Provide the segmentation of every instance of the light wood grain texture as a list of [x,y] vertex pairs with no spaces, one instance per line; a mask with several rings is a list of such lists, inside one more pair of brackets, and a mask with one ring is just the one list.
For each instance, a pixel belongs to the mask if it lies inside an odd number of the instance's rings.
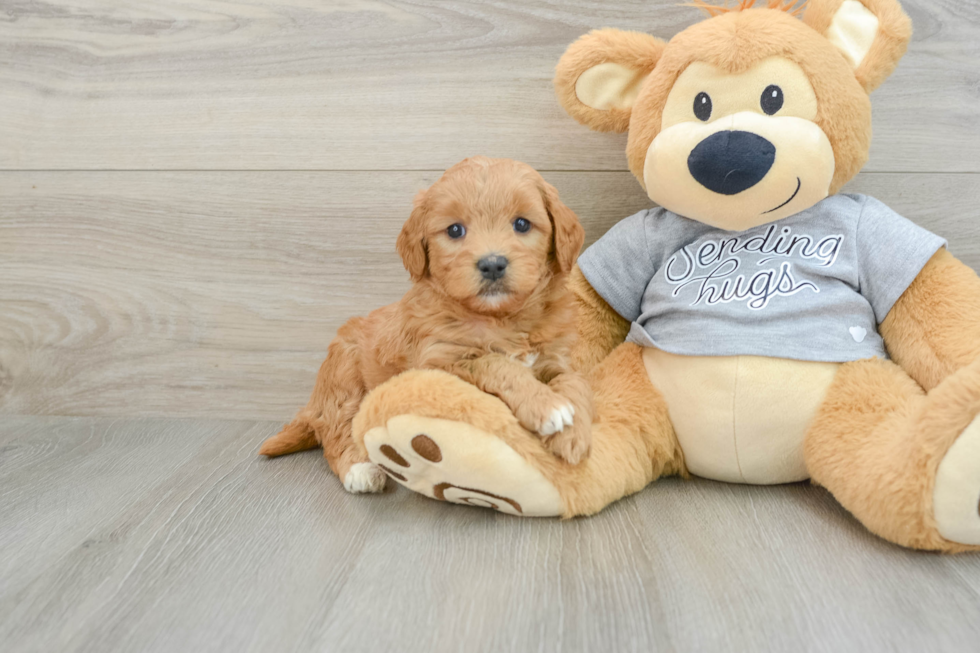
[[778,487],[735,486],[704,481],[665,480],[591,518],[570,521],[523,519],[437,502],[392,486],[385,495],[366,497],[346,494],[315,451],[266,462],[254,456],[258,444],[276,424],[226,421],[13,417],[0,422],[0,638],[4,652],[143,651],[573,651],[975,651],[980,635],[980,557],[945,557],[902,550],[868,534],[822,490],[803,484]]
[[[440,173],[271,173],[210,173],[0,172],[0,363],[0,412],[23,414],[203,416],[285,420],[305,401],[327,345],[338,326],[349,318],[398,299],[409,282],[392,245],[416,191],[432,182]],[[900,212],[950,239],[952,251],[976,268],[980,267],[980,176],[969,174],[864,174],[849,189],[874,194]],[[585,224],[591,242],[618,220],[650,205],[632,175],[612,172],[578,173],[546,173]]]
[[[649,0],[552,2],[545,0],[444,1],[424,0],[288,0],[284,2],[189,0],[157,0],[151,3],[120,3],[107,0],[6,0],[0,4],[0,169],[442,169],[470,154],[516,157],[544,170],[625,170],[624,137],[590,133],[562,113],[550,85],[554,66],[567,45],[590,29],[607,26],[646,31],[667,39],[701,18],[701,13],[674,0]],[[911,48],[894,77],[875,94],[875,142],[867,171],[980,171],[980,130],[976,129],[980,49],[980,4],[961,0],[905,0],[917,30]]]

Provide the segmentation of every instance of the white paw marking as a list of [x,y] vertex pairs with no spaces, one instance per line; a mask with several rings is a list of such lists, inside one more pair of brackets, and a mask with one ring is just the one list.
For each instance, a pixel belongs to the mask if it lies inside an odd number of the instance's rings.
[[386,475],[378,466],[372,463],[355,463],[344,478],[344,487],[348,492],[355,493],[377,493],[383,491],[386,481]]
[[849,328],[849,332],[852,337],[856,343],[862,343],[867,335],[867,331],[865,328],[857,326],[853,326]]
[[525,355],[522,362],[524,366],[529,368],[533,366],[540,355],[537,353],[530,353]]
[[538,433],[543,436],[549,436],[562,430],[567,426],[573,425],[574,408],[571,404],[567,404],[552,410],[549,417],[538,430]]
[[563,420],[563,426],[573,426],[573,419],[575,411],[574,406],[570,404],[567,405],[562,407],[561,406],[560,410]]
[[538,433],[543,436],[549,436],[555,433],[561,429],[563,422],[560,409],[553,409],[548,418],[538,429]]

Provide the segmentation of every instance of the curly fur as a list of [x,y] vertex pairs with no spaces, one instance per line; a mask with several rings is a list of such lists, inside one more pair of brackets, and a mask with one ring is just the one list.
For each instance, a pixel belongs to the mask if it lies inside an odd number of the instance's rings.
[[[343,480],[352,465],[368,461],[366,453],[351,437],[351,423],[366,393],[401,372],[414,368],[447,370],[504,399],[528,427],[545,420],[557,405],[574,404],[576,423],[547,440],[554,452],[575,463],[588,452],[592,401],[586,381],[570,368],[570,353],[575,342],[574,305],[564,282],[584,241],[584,232],[575,214],[561,202],[555,189],[524,163],[480,157],[468,159],[448,170],[440,180],[416,198],[415,206],[398,239],[397,247],[415,284],[400,301],[343,324],[330,346],[308,405],[281,432],[264,443],[259,453],[272,457],[321,445],[333,471]],[[507,256],[509,263],[498,294],[486,295],[487,282],[476,269],[477,259],[490,253]],[[453,242],[444,232],[452,222],[463,222],[468,230],[465,237]],[[518,215],[533,222],[529,232],[516,235],[512,223]]]

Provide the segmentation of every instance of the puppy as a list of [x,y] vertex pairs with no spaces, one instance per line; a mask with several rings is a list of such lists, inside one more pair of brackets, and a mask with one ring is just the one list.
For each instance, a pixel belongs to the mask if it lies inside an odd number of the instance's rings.
[[308,405],[280,433],[263,443],[260,454],[276,456],[322,445],[328,463],[349,492],[378,492],[384,488],[385,475],[352,440],[351,423],[366,392],[410,368],[440,369],[454,374],[504,401],[525,428],[545,438],[548,449],[573,465],[587,455],[591,445],[592,393],[584,378],[570,369],[569,355],[575,336],[575,309],[564,282],[583,244],[584,232],[575,214],[560,201],[556,190],[528,165],[508,159],[469,158],[449,169],[436,183],[416,197],[413,210],[397,240],[397,249],[415,284],[400,301],[349,321],[340,328],[321,367]]

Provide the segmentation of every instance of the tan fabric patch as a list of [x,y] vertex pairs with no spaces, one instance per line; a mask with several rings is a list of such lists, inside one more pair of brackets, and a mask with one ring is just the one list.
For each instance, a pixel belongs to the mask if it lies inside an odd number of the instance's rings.
[[938,467],[933,495],[933,510],[939,533],[948,540],[962,544],[980,545],[980,503],[977,498],[980,493],[980,416],[969,425],[948,450]]
[[858,67],[870,51],[879,28],[879,19],[860,2],[856,0],[844,0],[840,7],[834,16],[832,22],[825,35],[830,42],[845,56],[854,68]]
[[644,362],[653,384],[663,393],[688,469],[692,474],[716,480],[756,484],[774,484],[804,480],[809,477],[804,460],[803,442],[808,428],[839,368],[837,363],[808,362],[752,356],[706,357],[679,356],[648,347],[644,352]]
[[583,104],[597,110],[624,109],[631,107],[635,101],[646,75],[641,71],[634,70],[618,63],[606,62],[588,69],[579,76],[575,88],[576,95]]
[[[798,117],[767,116],[753,112],[745,111],[714,122],[682,122],[662,131],[652,142],[648,151],[644,169],[644,177],[649,197],[665,208],[678,214],[718,228],[733,231],[741,231],[787,217],[812,206],[827,197],[835,168],[834,154],[827,136],[814,122]],[[753,186],[734,195],[723,195],[712,191],[699,183],[691,174],[687,162],[692,150],[703,140],[716,133],[724,130],[749,132],[764,138],[774,145],[777,151],[775,163],[762,180]]]

